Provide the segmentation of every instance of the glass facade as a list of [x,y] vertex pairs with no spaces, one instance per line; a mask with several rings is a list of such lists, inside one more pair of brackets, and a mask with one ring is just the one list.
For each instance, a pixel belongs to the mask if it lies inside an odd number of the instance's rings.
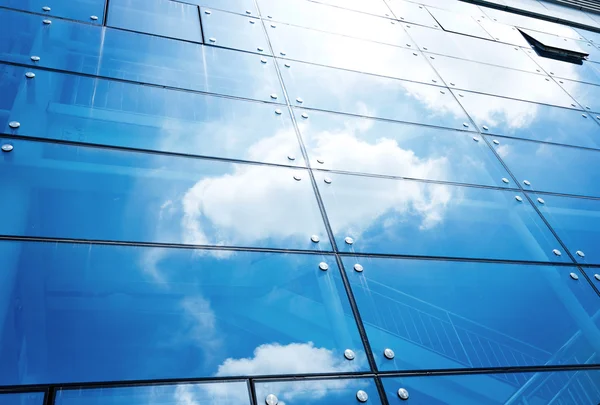
[[600,15],[548,1],[515,0],[0,0],[0,209],[0,405],[350,405],[599,405],[600,397]]

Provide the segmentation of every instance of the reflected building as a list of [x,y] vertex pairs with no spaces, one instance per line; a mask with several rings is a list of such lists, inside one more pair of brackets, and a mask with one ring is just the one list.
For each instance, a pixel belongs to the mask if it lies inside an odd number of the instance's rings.
[[600,401],[600,11],[600,7],[576,0],[181,0],[0,0],[0,173],[2,184],[0,235],[0,405],[164,405],[322,405],[364,403],[374,405],[597,405]]

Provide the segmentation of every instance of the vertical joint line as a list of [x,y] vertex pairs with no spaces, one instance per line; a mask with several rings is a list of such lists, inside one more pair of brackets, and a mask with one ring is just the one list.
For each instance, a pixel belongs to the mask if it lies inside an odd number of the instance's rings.
[[102,25],[105,26],[107,26],[108,16],[109,8],[109,4],[110,0],[105,0],[104,14],[103,19]]
[[44,395],[43,404],[44,405],[54,405],[55,401],[56,391],[56,387],[54,386],[49,386],[45,391]]
[[258,402],[255,388],[255,384],[253,379],[248,379],[247,382],[248,390],[250,398],[251,404],[252,405],[258,405]]

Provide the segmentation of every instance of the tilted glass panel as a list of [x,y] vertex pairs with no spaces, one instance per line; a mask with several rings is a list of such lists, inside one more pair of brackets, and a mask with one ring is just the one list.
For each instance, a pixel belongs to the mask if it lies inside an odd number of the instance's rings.
[[533,72],[540,72],[539,67],[527,54],[523,52],[517,47],[486,40],[460,35],[423,27],[415,26],[411,28],[411,35],[421,50],[444,55],[461,58],[473,61],[492,64],[505,67]]
[[[379,370],[390,371],[433,369],[450,369],[585,364],[587,359],[596,357],[600,349],[600,299],[576,267],[561,267],[445,261],[392,259],[359,257],[343,257],[343,262]],[[391,360],[383,354],[387,347],[398,355]],[[365,270],[359,273],[353,269],[357,263]],[[574,280],[570,273],[579,279]]]
[[496,134],[513,137],[600,149],[600,128],[589,114],[580,111],[486,95],[461,91],[456,93],[463,95],[458,100],[478,126],[481,132]]
[[217,46],[236,49],[245,51],[271,55],[271,53],[261,20],[250,16],[244,16],[202,7],[201,12],[202,25],[205,39],[205,43]]
[[550,225],[578,262],[583,263],[600,264],[600,253],[597,248],[600,240],[600,201],[591,199],[536,194],[532,193],[531,197]]
[[492,39],[489,35],[476,21],[476,20],[469,15],[454,13],[449,11],[432,8],[427,9],[438,22],[445,31],[455,32],[460,34],[473,36],[485,39]]
[[[51,1],[45,0],[0,0],[0,6],[36,13],[41,13],[50,16],[60,17],[88,22],[94,24],[102,25],[104,16],[105,0],[55,0]],[[41,20],[44,16],[38,16]]]
[[584,60],[581,64],[576,64],[539,56],[533,54],[531,56],[536,63],[552,76],[569,79],[576,81],[600,85],[600,64]]
[[283,80],[292,105],[381,118],[462,129],[469,126],[467,116],[447,88],[353,72],[299,62],[278,60]]
[[573,101],[550,77],[544,75],[493,66],[470,61],[435,55],[429,55],[432,64],[438,73],[450,87],[518,99],[526,101],[537,102],[571,108]]
[[[380,405],[381,402],[375,382],[371,379],[341,379],[337,378],[326,380],[299,380],[276,382],[260,382],[256,383],[257,402],[260,404],[266,403],[268,395],[273,395],[278,399],[280,404],[283,403],[287,405],[345,405],[365,402],[363,403],[374,405]],[[357,400],[360,396],[361,400]]]
[[587,53],[586,47],[587,43],[583,41],[580,41],[568,38],[559,37],[555,35],[550,34],[531,30],[523,28],[520,28],[520,31],[537,41],[541,43],[543,46],[548,47],[560,49],[573,52],[582,53]]
[[566,255],[556,256],[553,252],[559,245],[539,216],[521,193],[511,190],[495,190],[403,180],[318,172],[315,176],[338,247],[343,252],[373,253],[430,256],[568,262]]
[[[3,78],[3,89],[0,93],[0,102],[7,113],[0,115],[0,130],[18,135],[160,151],[289,165],[304,165],[301,150],[287,109],[272,104],[260,103],[116,81],[92,78],[0,64],[0,73]],[[21,124],[17,131],[8,126],[12,120]],[[26,79],[25,72],[35,72],[35,79]]]
[[[152,379],[177,379],[250,375],[350,372],[368,370],[368,364],[335,257],[318,255],[99,245],[2,241],[0,247],[4,258],[3,287],[14,293],[3,296],[2,312],[11,315],[0,349],[4,360],[0,367],[0,381],[4,384],[23,384]],[[343,353],[349,349],[355,353],[355,360],[347,360]],[[21,366],[26,372],[16,373]]]
[[438,22],[434,19],[424,6],[403,0],[387,0],[388,5],[397,19],[407,23],[411,23],[435,28],[439,28]]
[[[153,84],[268,101],[282,101],[283,97],[273,60],[264,56],[199,45],[187,42],[107,28],[103,28],[62,20],[55,20],[50,27],[42,24],[40,16],[4,10],[0,10],[0,26],[5,27],[0,33],[0,60],[27,64],[143,83]],[[32,62],[31,55],[41,58],[38,62]],[[281,98],[275,100],[270,95]]]
[[531,184],[523,186],[526,190],[530,190],[568,194],[600,197],[600,151],[589,150],[565,146],[553,145],[535,142],[505,138],[499,139],[489,136],[488,138],[499,155],[513,175],[521,182],[527,181]]
[[[76,239],[168,243],[199,245],[237,246],[328,250],[330,247],[308,174],[305,170],[259,165],[236,164],[218,161],[19,140],[1,140],[13,146],[12,152],[0,154],[0,166],[6,193],[11,196],[0,201],[0,209],[11,214],[10,219],[0,224],[0,232],[5,235],[31,236]],[[321,236],[321,243],[311,243],[311,235]]]
[[246,15],[250,15],[258,17],[259,14],[254,1],[252,0],[187,0],[184,2],[188,3],[209,8],[232,12]]
[[600,33],[587,30],[580,28],[573,28],[576,32],[580,34],[581,38],[582,39],[587,40],[595,44],[600,44]]
[[0,405],[42,405],[44,401],[44,392],[29,392],[27,393],[4,393],[0,394]]
[[211,404],[215,405],[228,404],[250,405],[250,396],[247,383],[242,381],[230,382],[221,381],[210,383],[191,383],[167,385],[130,386],[106,388],[60,389],[56,391],[55,405],[79,405],[83,403],[94,405],[137,405],[158,404],[171,405],[187,403],[192,404]]
[[[406,44],[411,48],[404,48],[361,40],[344,36],[283,24],[279,24],[274,28],[267,24],[267,30],[275,55],[307,62],[366,73],[428,83],[441,83],[440,79],[426,59],[419,53],[411,40],[401,31],[402,35],[406,36]],[[398,23],[398,29],[403,30]]]
[[513,26],[496,22],[488,18],[479,20],[479,24],[497,41],[522,47],[530,48],[530,44],[525,39],[521,33]]
[[581,36],[572,28],[568,26],[535,18],[490,8],[481,7],[485,14],[493,21],[528,29],[560,36],[562,37],[574,39],[581,39]]
[[421,179],[448,181],[505,187],[502,178],[510,177],[486,143],[478,137],[479,142],[474,140],[472,132],[454,131],[417,125],[396,123],[346,115],[296,109],[295,113],[297,122],[313,168],[375,174],[398,176]]
[[600,86],[591,84],[573,81],[566,79],[557,80],[566,92],[570,95],[587,110],[590,110],[600,114]]
[[600,370],[580,370],[578,371],[560,371],[529,373],[518,373],[455,375],[416,377],[404,377],[400,378],[386,377],[382,378],[383,385],[390,404],[401,404],[397,391],[402,388],[408,392],[410,405],[467,405],[546,404],[595,404],[600,402]]
[[370,14],[389,17],[391,13],[384,0],[371,0],[367,2],[360,0],[320,0],[317,2],[351,10],[352,10]]
[[267,27],[273,25],[278,26],[277,22],[286,23],[323,31],[399,46],[406,46],[406,36],[399,24],[392,24],[390,19],[375,16],[305,0],[258,0],[258,4]]
[[202,35],[197,6],[168,0],[155,0],[151,1],[141,0],[111,0],[109,4],[108,17],[108,26],[156,35],[202,43]]

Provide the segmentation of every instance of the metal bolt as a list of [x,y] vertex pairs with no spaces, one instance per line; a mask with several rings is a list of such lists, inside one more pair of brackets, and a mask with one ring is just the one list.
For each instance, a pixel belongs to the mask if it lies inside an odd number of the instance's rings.
[[414,57],[415,56],[417,56],[419,55],[415,52],[413,52]]
[[488,130],[490,129],[485,125],[483,125],[482,128],[487,131]]
[[455,86],[455,83],[451,82],[449,84],[453,86]]
[[11,152],[13,149],[13,145],[9,144],[4,144],[1,146],[1,150],[4,152]]
[[326,177],[325,179],[324,177],[324,182],[327,184],[331,184],[332,182],[332,180],[330,178]]
[[46,12],[52,11],[51,10],[51,8],[47,6],[43,6],[45,7],[42,7],[42,10]]
[[499,145],[501,143],[499,141],[494,139],[492,142],[496,145]]
[[277,115],[281,115],[282,113],[283,112],[279,109],[276,109],[275,112]]
[[519,202],[522,202],[523,201],[522,197],[517,195],[516,197],[515,195],[515,199]]
[[48,19],[44,19],[42,22],[44,23],[42,24],[49,25],[53,22],[52,21]]
[[541,204],[545,204],[545,201],[541,198],[537,198],[537,201]]
[[214,43],[215,41],[216,43],[216,38],[212,37],[208,39],[210,40],[209,41]]
[[463,123],[463,127],[467,127],[465,128],[469,127],[469,124],[468,123]]
[[282,56],[286,56],[286,52],[282,52],[284,51],[280,52],[281,57]]
[[403,388],[399,388],[397,392],[398,397],[403,400],[407,400],[409,398],[409,394],[407,390]]
[[327,263],[323,262],[319,263],[319,269],[323,271],[327,271],[329,267]]
[[572,103],[571,104],[572,107],[577,107],[576,104]]
[[393,359],[395,356],[395,354],[393,350],[389,348],[385,348],[387,349],[384,349],[384,356],[388,359]]
[[553,249],[552,253],[553,252],[556,256],[561,256],[561,252],[557,249]]
[[301,176],[297,175],[295,175],[293,176],[294,180],[299,181],[301,181],[302,177],[301,179]]
[[358,392],[357,390],[356,396],[357,400],[362,403],[367,402],[368,398],[368,394],[364,391],[363,390],[359,390]]
[[16,121],[12,121],[10,122],[9,123],[9,127],[15,129],[19,128],[21,124],[19,123],[21,122]]
[[275,24],[271,24],[272,29],[273,28],[276,28],[276,25]]
[[583,118],[587,118],[587,115],[585,114],[581,114]]
[[600,274],[594,274],[594,277],[595,279],[600,281]]
[[304,113],[301,114],[302,118],[307,119],[308,118],[308,114]]
[[583,251],[578,250],[577,252],[576,250],[576,254],[581,257],[583,257],[581,258],[585,257],[585,255]]
[[545,78],[546,81],[550,81],[550,79],[549,78]]
[[259,52],[263,52],[264,49],[261,47],[257,47],[257,49]]
[[255,21],[251,19],[249,21],[250,24],[255,24]]
[[477,142],[479,142],[480,139],[476,137],[473,137],[472,139]]
[[292,67],[291,66],[289,63],[285,63],[284,66],[288,68]]
[[303,99],[299,97],[297,99],[296,97],[296,102],[301,103],[303,103]]
[[458,93],[459,97],[464,97],[464,95],[463,94],[459,94]]
[[531,183],[527,180],[524,180],[523,183],[528,186],[530,186]]
[[506,178],[502,178],[502,182],[506,183],[507,185],[509,182],[510,181]]
[[277,405],[278,403],[278,399],[274,394],[270,394],[266,397],[265,401],[267,405]]
[[441,95],[442,94],[444,94],[446,93],[442,90],[440,90]]
[[435,57],[434,56],[430,56],[430,59],[435,59]]
[[349,360],[353,360],[355,357],[355,353],[350,349],[346,349],[344,352],[344,357]]
[[38,56],[31,56],[30,59],[35,62],[40,61],[40,57]]
[[362,265],[357,263],[353,267],[356,272],[363,272],[364,269]]
[[312,235],[311,237],[311,241],[315,243],[318,243],[320,240],[318,236],[316,235]]
[[266,64],[267,62],[267,60],[263,58],[261,58],[261,63]]
[[354,241],[353,238],[349,237],[346,237],[344,240],[346,244],[351,245],[352,245]]
[[94,21],[98,20],[98,17],[94,15],[93,15],[89,17],[91,18],[90,19]]
[[250,10],[246,10],[246,14],[252,14]]
[[324,160],[319,158],[320,159],[316,159],[319,164],[324,164]]
[[572,272],[571,271],[570,276],[573,280],[578,280],[579,278],[579,277],[576,273]]
[[210,15],[211,13],[211,11],[209,10],[205,10],[205,14]]
[[433,83],[437,83],[437,80],[433,79],[432,80]]
[[274,93],[269,96],[273,99],[277,99],[278,98],[277,94],[274,94]]
[[26,72],[25,76],[30,79],[35,77],[35,73],[31,72]]
[[295,156],[291,155],[289,155],[287,156],[288,160],[293,161],[296,159]]
[[585,106],[586,109],[590,110],[591,108],[589,106]]

